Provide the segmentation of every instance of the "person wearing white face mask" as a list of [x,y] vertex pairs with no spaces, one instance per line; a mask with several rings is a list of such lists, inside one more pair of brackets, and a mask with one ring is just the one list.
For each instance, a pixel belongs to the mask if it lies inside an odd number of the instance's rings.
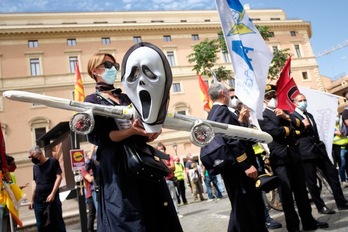
[[241,124],[243,126],[249,127],[250,125],[249,119],[250,115],[250,111],[249,108],[244,105],[235,94],[234,90],[232,87],[229,91],[230,98],[228,108],[229,106],[230,111],[234,113],[237,116],[238,120]]
[[[268,144],[270,151],[270,163],[274,174],[278,176],[281,180],[281,184],[278,188],[281,199],[285,217],[286,227],[289,232],[295,232],[300,231],[300,223],[299,216],[301,219],[303,230],[314,230],[318,228],[327,228],[329,224],[315,220],[311,212],[311,207],[306,189],[304,174],[301,157],[296,142],[296,138],[298,130],[298,124],[296,120],[292,121],[289,114],[281,109],[277,108],[277,91],[276,86],[268,84],[265,89],[265,95],[264,100],[265,108],[263,112],[263,119],[258,121],[262,130],[272,135],[273,141]],[[297,208],[299,213],[295,212],[294,201],[295,196]]]
[[306,98],[303,94],[299,94],[293,99],[296,106],[296,110],[292,113],[291,118],[298,121],[300,124],[300,134],[297,140],[299,145],[299,149],[303,163],[307,187],[317,208],[319,213],[324,214],[335,214],[334,210],[328,208],[323,200],[320,196],[320,192],[319,188],[316,184],[316,169],[319,168],[322,172],[327,180],[332,190],[336,204],[339,210],[348,210],[348,203],[343,194],[338,177],[338,171],[329,159],[325,148],[325,144],[320,140],[315,120],[312,114],[307,111],[307,102]]
[[[240,122],[241,126],[248,127],[250,127],[250,119],[249,121],[250,116],[250,112],[249,108],[244,105],[238,98],[235,94],[234,89],[229,89],[229,94],[231,98],[230,101],[229,106],[231,112],[232,111],[238,118],[239,123]],[[272,229],[281,228],[282,224],[276,221],[272,218],[271,217],[265,205],[264,206],[265,217],[266,225],[267,229]],[[249,145],[254,146],[254,142]],[[276,103],[274,104],[270,106],[274,106],[273,105],[276,107]]]

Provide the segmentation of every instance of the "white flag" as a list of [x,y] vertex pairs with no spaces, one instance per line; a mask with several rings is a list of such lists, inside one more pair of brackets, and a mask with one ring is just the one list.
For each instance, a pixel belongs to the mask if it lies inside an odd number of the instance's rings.
[[244,104],[250,108],[252,114],[256,114],[257,119],[262,119],[264,93],[270,64],[273,58],[272,54],[259,32],[246,13],[241,3],[237,0],[216,0],[216,5],[218,10],[225,39],[235,73],[235,91],[237,96]]
[[308,104],[307,111],[312,114],[315,120],[320,138],[324,143],[326,147],[326,150],[331,161],[333,161],[332,152],[332,146],[334,134],[336,119],[338,112],[337,113],[338,105],[338,99],[337,95],[330,94],[320,91],[302,87],[299,86],[300,93],[305,94]]

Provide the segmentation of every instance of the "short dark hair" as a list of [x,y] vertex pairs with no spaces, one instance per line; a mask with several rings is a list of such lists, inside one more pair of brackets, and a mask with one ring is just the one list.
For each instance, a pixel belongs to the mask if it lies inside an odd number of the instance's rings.
[[163,147],[164,151],[166,151],[166,149],[165,145],[161,142],[160,141],[157,145],[157,149],[159,147]]

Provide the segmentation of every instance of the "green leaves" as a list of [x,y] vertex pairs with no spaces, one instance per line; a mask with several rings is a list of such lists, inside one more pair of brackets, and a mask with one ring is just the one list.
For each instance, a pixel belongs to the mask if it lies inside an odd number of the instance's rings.
[[[213,40],[206,39],[198,44],[194,45],[193,52],[187,56],[189,63],[195,63],[192,70],[201,75],[204,76],[212,77],[212,73],[211,70],[215,65],[218,58],[218,54],[221,50],[224,53],[228,53],[228,51],[222,31],[220,30],[218,33],[218,38]],[[284,65],[290,54],[287,52],[291,49],[287,48],[286,49],[278,50],[273,53],[274,57],[272,61],[271,65],[269,69],[268,79],[273,80],[277,80],[282,69]],[[232,72],[231,70],[227,70],[224,66],[220,66],[219,68],[215,69],[216,76],[219,81],[223,80],[232,79],[233,77],[231,76]],[[269,38],[272,37],[272,33],[270,31],[270,27],[266,26],[256,26],[259,31],[264,40],[268,41]]]

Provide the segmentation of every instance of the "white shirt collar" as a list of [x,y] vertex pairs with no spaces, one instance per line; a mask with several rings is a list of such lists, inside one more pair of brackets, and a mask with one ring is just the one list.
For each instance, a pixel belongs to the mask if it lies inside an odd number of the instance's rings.
[[295,110],[295,111],[301,115],[302,117],[306,118],[305,114],[304,116],[304,111],[303,111],[296,107]]

